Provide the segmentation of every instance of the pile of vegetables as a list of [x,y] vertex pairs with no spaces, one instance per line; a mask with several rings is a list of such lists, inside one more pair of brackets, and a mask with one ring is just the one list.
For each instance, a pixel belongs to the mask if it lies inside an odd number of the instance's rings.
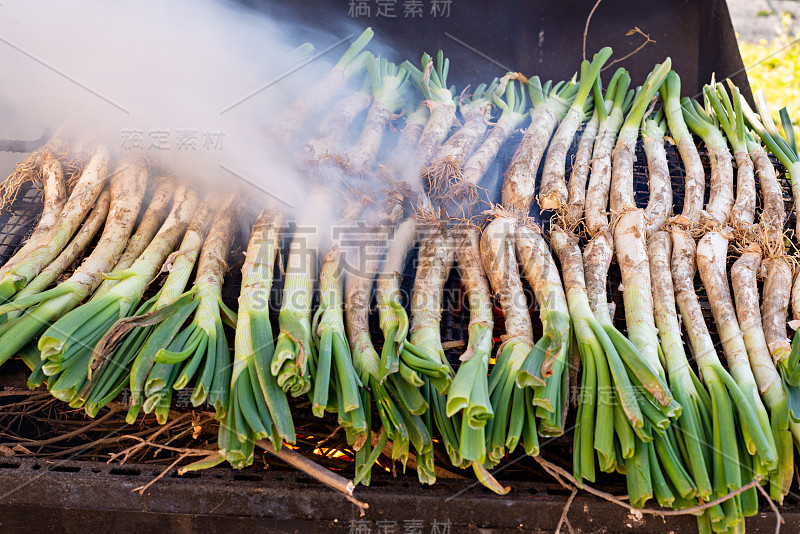
[[[433,484],[437,478],[435,448],[441,446],[453,467],[471,468],[481,483],[499,494],[508,491],[488,471],[516,453],[539,456],[543,438],[572,434],[573,475],[579,484],[596,482],[599,471],[623,474],[633,507],[697,508],[701,532],[743,532],[744,518],[758,511],[756,479],[779,503],[789,491],[794,471],[794,447],[800,448],[800,333],[791,338],[786,327],[800,325],[800,283],[784,226],[787,216],[773,156],[786,168],[795,207],[800,206],[800,158],[792,124],[784,108],[777,127],[760,92],[754,112],[731,81],[706,85],[698,101],[681,95],[680,79],[667,57],[636,88],[624,67],[609,76],[602,71],[613,52],[607,47],[579,65],[573,78],[555,83],[513,72],[460,92],[448,83],[449,62],[442,53],[399,65],[364,51],[373,33],[367,29],[334,67],[273,122],[267,140],[291,156],[308,192],[297,214],[268,202],[253,206],[247,191],[208,190],[136,158],[119,157],[97,143],[74,184],[66,184],[60,160],[45,153],[39,160],[45,208],[28,242],[0,270],[0,363],[18,355],[32,369],[29,383],[93,417],[129,387],[129,424],[143,412],[166,424],[173,395],[186,388],[193,406],[211,405],[219,422],[218,449],[188,470],[226,461],[238,469],[253,463],[256,444],[269,440],[272,451],[296,441],[291,399],[304,397],[314,417],[335,417],[355,455],[354,483],[369,484],[375,463],[414,469],[421,483]],[[455,352],[442,339],[442,311],[451,274],[457,273],[470,319],[464,342]],[[238,237],[245,251],[236,310],[222,299]],[[666,154],[676,144],[685,179],[682,213],[673,213],[673,186]],[[647,204],[637,202],[633,171],[639,142],[645,151],[649,183]],[[623,311],[609,304],[608,277],[615,262],[622,276]],[[515,150],[499,184],[488,175],[500,153]],[[414,259],[411,297],[401,293],[409,259]],[[282,273],[282,295],[272,294],[276,272]],[[698,294],[706,296],[712,316],[705,315]],[[711,164],[707,178],[699,145]]]

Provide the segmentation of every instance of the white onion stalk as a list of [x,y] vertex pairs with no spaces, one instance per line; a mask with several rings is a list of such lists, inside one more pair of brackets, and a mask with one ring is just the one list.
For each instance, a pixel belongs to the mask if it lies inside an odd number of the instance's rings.
[[676,144],[685,169],[685,188],[683,209],[681,214],[674,221],[684,226],[691,226],[699,223],[703,205],[705,186],[705,174],[703,165],[691,134],[685,122],[680,100],[681,84],[679,76],[675,71],[670,71],[660,89],[664,109],[671,138]]
[[[67,244],[93,206],[105,184],[108,173],[109,159],[109,149],[101,145],[95,151],[91,159],[84,169],[67,202],[60,213],[58,221],[41,240],[42,245],[33,250],[22,260],[0,278],[0,302],[5,302],[22,289],[42,271],[61,251]],[[142,173],[146,173],[145,169],[131,160],[127,160],[118,166],[115,174],[124,173],[127,179],[136,181]]]
[[647,223],[647,231],[648,235],[660,229],[666,222],[671,212],[673,202],[672,187],[664,145],[665,139],[666,123],[663,117],[663,111],[659,111],[653,119],[645,118],[642,123],[641,131],[648,164],[650,196],[645,212]]
[[[39,342],[42,359],[46,361],[44,369],[55,368],[58,363],[63,370],[79,365],[84,373],[68,373],[73,379],[67,380],[66,375],[54,383],[51,389],[54,395],[60,395],[74,405],[85,400],[84,386],[97,367],[92,357],[94,347],[113,324],[117,321],[134,313],[149,282],[157,275],[167,258],[181,238],[197,206],[196,195],[185,186],[180,186],[176,192],[173,208],[156,235],[147,247],[129,268],[117,271],[115,278],[121,281],[98,298],[93,298],[87,303],[76,308],[54,323],[43,335]],[[95,321],[103,326],[93,329],[83,329],[81,325]],[[82,396],[79,402],[76,396]]]
[[731,268],[731,279],[736,305],[737,316],[753,374],[763,400],[769,409],[772,431],[778,451],[778,472],[770,478],[771,497],[782,504],[784,496],[788,493],[794,472],[792,436],[789,430],[789,414],[787,406],[787,393],[770,354],[762,325],[762,319],[759,307],[759,296],[757,282],[757,277],[761,262],[761,249],[756,245],[750,245]]
[[279,240],[284,218],[280,212],[271,207],[265,207],[253,225],[242,270],[242,278],[234,346],[234,356],[230,387],[229,402],[224,420],[220,422],[218,442],[221,452],[232,466],[237,468],[252,464],[253,458],[253,444],[255,440],[269,439],[276,450],[280,449],[283,441],[295,443],[295,429],[285,393],[279,388],[270,368],[273,349],[272,329],[269,319],[269,301],[275,263],[279,250]]
[[[524,275],[532,289],[539,308],[539,314],[544,334],[537,344],[546,350],[535,351],[525,360],[517,376],[517,384],[521,387],[529,385],[534,387],[533,403],[537,406],[537,415],[540,419],[540,432],[544,435],[559,435],[563,433],[565,420],[569,371],[567,364],[571,334],[569,309],[560,274],[551,253],[538,228],[532,225],[519,224],[516,229],[516,251]],[[536,387],[540,378],[545,378],[546,385],[542,388]]]
[[339,151],[349,128],[358,116],[369,107],[372,100],[369,79],[365,78],[361,89],[341,99],[320,122],[311,139],[304,144],[304,157],[306,161],[317,162],[326,156],[332,155]]
[[[101,238],[93,251],[67,280],[50,289],[27,298],[10,303],[0,307],[0,314],[32,307],[29,311],[12,322],[0,338],[4,340],[0,354],[0,362],[6,360],[48,328],[50,322],[64,316],[95,290],[102,281],[102,274],[111,270],[121,255],[134,226],[145,191],[147,179],[146,173],[136,172],[135,167],[130,167],[128,162],[122,162],[118,168],[128,168],[135,172],[117,172],[112,176],[110,192],[111,204]],[[39,340],[40,351],[46,347],[42,360],[48,360],[53,349],[58,349],[59,343],[51,347],[50,342],[56,332],[52,331],[49,335],[43,335]],[[75,329],[92,330],[100,326],[95,317],[75,326],[73,330],[57,332],[67,338],[76,334]],[[49,365],[43,365],[44,373],[51,376],[62,370],[61,357]],[[85,377],[86,368],[78,366]],[[22,268],[27,259],[17,266]]]
[[[480,243],[481,259],[492,290],[503,311],[505,330],[497,355],[497,360],[489,375],[489,393],[494,415],[493,419],[487,423],[486,432],[487,443],[486,456],[486,466],[495,465],[522,440],[525,451],[528,455],[538,455],[539,449],[534,408],[530,388],[518,388],[516,383],[520,368],[534,348],[531,320],[521,282],[515,249],[516,217],[501,214],[490,222],[483,232]],[[541,376],[537,381],[539,387],[546,385]]]
[[409,72],[409,76],[421,91],[425,99],[422,103],[430,109],[430,114],[417,145],[416,154],[416,163],[420,169],[426,168],[432,161],[445,141],[456,118],[456,105],[454,99],[455,87],[447,87],[447,77],[449,69],[449,62],[439,50],[435,62],[427,53],[423,54],[421,61],[421,69],[406,61],[401,64],[401,68]]
[[26,257],[28,253],[37,248],[53,226],[57,223],[67,199],[66,187],[62,165],[59,160],[47,151],[42,157],[41,171],[42,175],[43,203],[42,215],[25,244],[0,268],[0,279],[4,276],[9,270]]
[[597,136],[600,117],[598,106],[605,107],[605,102],[602,97],[602,92],[600,88],[600,76],[595,80],[596,92],[600,97],[596,97],[594,109],[590,119],[585,125],[579,142],[568,185],[568,204],[563,218],[567,229],[574,231],[583,219],[585,207],[587,182],[590,174],[593,147]]
[[208,195],[197,209],[177,250],[169,256],[163,267],[169,274],[162,287],[154,297],[139,307],[134,316],[118,321],[94,347],[93,362],[95,367],[86,396],[85,409],[91,416],[116,397],[124,387],[129,386],[131,391],[130,405],[126,421],[132,425],[145,402],[144,388],[148,375],[153,367],[158,350],[166,347],[181,328],[196,306],[191,307],[193,291],[186,292],[186,287],[192,274],[207,232],[224,198],[217,190]]
[[736,87],[732,87],[732,99],[720,82],[714,86],[708,85],[703,88],[705,98],[712,106],[717,119],[724,132],[732,148],[737,169],[736,180],[736,198],[731,213],[730,225],[738,232],[747,235],[753,230],[756,206],[756,193],[753,163],[748,153],[747,137],[743,112],[741,95]]
[[532,104],[531,121],[504,175],[502,193],[502,202],[504,209],[527,214],[533,202],[536,190],[536,178],[540,164],[552,136],[560,121],[566,114],[572,101],[578,91],[578,85],[572,81],[568,83],[561,82],[552,87],[549,81],[542,85],[538,77],[534,77],[528,80],[528,89]]

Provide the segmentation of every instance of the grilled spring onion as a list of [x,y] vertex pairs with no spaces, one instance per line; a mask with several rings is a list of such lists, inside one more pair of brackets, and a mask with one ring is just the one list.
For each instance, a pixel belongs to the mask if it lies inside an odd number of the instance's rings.
[[676,145],[685,169],[685,188],[683,209],[681,214],[677,217],[675,222],[685,226],[690,226],[699,223],[703,205],[705,186],[705,174],[703,165],[691,134],[685,122],[680,100],[681,84],[678,74],[674,71],[670,71],[660,89],[665,114],[671,137]]
[[[651,234],[648,240],[648,251],[653,291],[654,314],[663,350],[671,392],[683,409],[677,421],[679,428],[677,434],[686,465],[697,487],[697,496],[705,501],[713,499],[712,466],[709,460],[709,445],[714,437],[706,425],[711,420],[712,414],[708,409],[711,403],[709,393],[700,382],[691,367],[683,347],[681,329],[677,314],[671,268],[672,247],[669,232],[658,231]],[[722,508],[717,507],[708,514],[717,521]]]
[[408,72],[383,58],[377,59],[370,54],[366,58],[366,66],[372,87],[373,99],[359,137],[355,144],[348,152],[347,171],[356,177],[370,171],[377,157],[383,137],[384,131],[391,122],[392,118],[400,109],[403,105],[410,82],[407,78]]
[[[315,188],[311,192],[299,220],[298,228],[311,228],[310,232],[298,233],[293,237],[287,263],[281,310],[279,316],[280,332],[276,341],[274,357],[271,364],[271,370],[282,390],[296,397],[307,393],[312,387],[312,376],[310,376],[309,360],[315,357],[311,326],[311,309],[313,293],[313,283],[317,269],[317,257],[323,237],[322,227],[331,220],[334,207],[331,192],[326,188]],[[301,221],[315,221],[319,224],[311,224]]]
[[223,329],[223,320],[235,328],[237,315],[222,303],[221,289],[227,267],[226,262],[238,223],[239,207],[242,201],[235,192],[224,203],[215,217],[201,251],[191,301],[176,312],[186,318],[187,311],[193,315],[192,321],[163,344],[154,357],[156,363],[150,371],[144,385],[145,400],[143,406],[147,414],[172,393],[171,389],[179,391],[188,386],[190,381],[197,375],[190,398],[193,406],[199,406],[207,400],[215,409],[217,418],[225,418],[231,382],[231,362],[226,335]]
[[736,307],[736,312],[751,368],[763,400],[769,409],[772,434],[776,443],[778,455],[778,472],[770,478],[771,497],[782,504],[784,496],[788,493],[794,470],[792,436],[789,430],[789,414],[787,404],[787,392],[770,354],[764,332],[760,310],[757,277],[762,257],[761,249],[756,244],[747,247],[731,268],[731,279]]
[[[147,180],[146,173],[134,172],[118,172],[112,177],[110,190],[111,204],[102,235],[95,249],[81,264],[72,276],[52,289],[41,292],[26,299],[13,302],[0,307],[0,314],[32,307],[23,315],[3,326],[5,330],[0,339],[4,340],[0,350],[0,362],[4,362],[45,330],[51,321],[60,318],[76,306],[96,289],[102,280],[102,274],[111,270],[122,253],[133,228],[142,202]],[[45,374],[52,376],[62,370],[60,361],[53,361],[51,365],[44,365]],[[25,267],[31,257],[47,247],[41,247],[32,253],[6,276],[14,276],[15,269]],[[78,326],[82,329],[94,329],[100,326],[97,321],[93,320]],[[44,335],[39,340],[40,347],[47,346],[50,335]],[[66,230],[61,227],[54,227],[52,233]],[[74,331],[60,333],[66,336],[75,335]],[[119,165],[124,168],[128,164],[124,162]],[[46,353],[41,359],[49,359]]]
[[[94,347],[113,324],[135,312],[147,285],[158,273],[168,256],[179,242],[197,206],[196,196],[187,187],[181,186],[176,192],[172,210],[155,236],[147,247],[128,269],[117,271],[115,276],[121,282],[97,298],[93,298],[87,303],[72,310],[53,324],[41,338],[38,345],[46,373],[51,369],[60,369],[64,371],[59,379],[51,385],[51,394],[76,405],[83,402],[84,386],[93,373],[92,356]],[[90,323],[99,325],[92,329],[80,327]]]
[[441,49],[437,54],[435,65],[432,58],[427,53],[423,54],[421,61],[421,69],[406,61],[401,64],[401,68],[405,69],[414,83],[421,91],[425,99],[424,103],[430,110],[430,115],[417,145],[416,156],[416,163],[420,169],[426,168],[431,162],[445,141],[456,118],[456,105],[454,100],[455,86],[447,87],[447,77],[449,69],[449,60],[445,58]]
[[668,219],[672,209],[673,202],[672,187],[664,144],[665,140],[666,126],[663,111],[659,110],[652,118],[645,118],[642,123],[641,133],[648,166],[650,196],[645,211],[648,235],[660,229]]
[[[765,433],[765,426],[755,407],[728,371],[723,367],[707,328],[694,286],[696,247],[693,238],[680,226],[672,226],[671,233],[673,247],[671,268],[676,300],[702,380],[705,384],[710,398],[705,404],[711,419],[705,423],[706,433],[711,437],[710,446],[713,477],[714,497],[720,497],[737,488],[753,478],[751,455],[758,454],[758,463],[770,465],[773,470],[777,465],[777,457],[771,436]],[[743,510],[743,505],[757,500],[757,494],[749,489],[746,495],[723,504],[725,525],[729,527],[739,523],[744,513],[756,513],[751,510]],[[728,333],[720,329],[720,334],[724,340]]]
[[443,226],[431,230],[421,241],[411,302],[411,321],[409,331],[409,340],[412,347],[406,345],[400,359],[413,370],[427,377],[440,394],[446,394],[451,382],[452,370],[442,348],[440,331],[441,325],[441,315],[444,287],[454,261],[454,243],[450,228]]
[[[540,418],[539,430],[542,435],[555,436],[563,434],[566,415],[569,371],[567,359],[569,353],[571,332],[569,310],[560,275],[549,248],[535,226],[519,224],[516,230],[516,251],[523,273],[534,293],[543,329],[543,336],[537,344],[541,347],[546,344],[543,350],[535,350],[526,358],[517,377],[517,384],[521,387],[528,385],[534,386],[533,404],[537,406],[536,414]],[[546,379],[544,388],[536,387],[540,378]]]
[[548,81],[543,86],[537,76],[528,80],[528,89],[532,105],[531,122],[504,175],[502,193],[502,205],[506,209],[527,214],[533,202],[536,191],[536,178],[539,166],[552,136],[559,122],[566,114],[578,90],[577,84],[560,82],[554,86]]
[[253,444],[255,440],[269,439],[277,451],[283,442],[295,443],[295,429],[285,393],[279,388],[270,370],[273,348],[272,329],[269,317],[269,299],[272,285],[274,265],[279,249],[279,239],[284,220],[283,215],[272,207],[265,207],[255,221],[242,268],[242,278],[236,329],[233,368],[231,378],[229,401],[225,419],[220,422],[219,441],[222,452],[231,465],[237,468],[252,464],[253,458]]
[[467,227],[459,232],[456,253],[458,271],[466,292],[470,311],[469,336],[467,348],[460,358],[461,364],[451,384],[447,395],[446,408],[447,418],[461,412],[460,446],[459,453],[464,460],[483,463],[486,457],[485,426],[493,416],[493,409],[490,401],[488,387],[488,368],[493,346],[492,332],[493,326],[493,319],[490,290],[480,257],[480,233],[476,227]]
[[322,108],[333,100],[351,77],[361,71],[365,55],[362,51],[373,37],[374,33],[371,28],[367,28],[351,45],[335,65],[321,78],[307,89],[303,95],[292,103],[283,113],[271,129],[268,137],[281,145],[288,145],[291,140],[296,137],[312,116],[315,110]]
[[175,181],[170,178],[162,178],[159,183],[133,235],[130,239],[122,256],[110,273],[113,276],[104,276],[104,280],[92,296],[93,299],[98,298],[120,282],[121,279],[114,274],[127,270],[149,245],[170,210],[176,187]]
[[[520,278],[515,250],[516,218],[510,216],[500,215],[490,222],[483,232],[480,244],[481,259],[492,290],[502,309],[505,323],[505,332],[502,343],[498,349],[498,356],[489,376],[489,393],[494,416],[488,423],[485,431],[487,440],[485,465],[489,467],[495,465],[522,440],[527,455],[538,456],[539,448],[532,392],[530,388],[519,388],[516,383],[519,371],[534,346],[531,321]],[[544,380],[539,377],[537,387],[544,387]]]
[[747,444],[750,454],[756,453],[764,469],[769,473],[777,467],[775,459],[776,451],[775,441],[771,431],[769,418],[759,395],[759,390],[748,359],[748,354],[737,319],[727,280],[726,269],[726,260],[728,248],[728,238],[721,233],[713,231],[707,233],[699,242],[697,248],[697,263],[699,272],[708,296],[715,322],[719,330],[721,340],[731,374],[742,392],[748,405],[756,414],[756,420],[762,429],[761,433],[750,433],[750,439]]
[[[555,224],[551,230],[551,244],[559,259],[573,328],[584,368],[583,386],[574,451],[576,475],[592,481],[595,475],[594,450],[598,455],[601,470],[610,471],[624,465],[631,502],[640,507],[655,493],[661,505],[669,504],[676,495],[659,495],[659,489],[671,484],[680,498],[691,498],[695,488],[670,448],[668,433],[669,418],[678,416],[681,408],[672,398],[665,381],[642,358],[633,344],[609,323],[595,318],[590,306],[585,283],[581,254],[575,238]],[[666,482],[656,459],[656,451],[670,479]],[[608,403],[614,410],[601,410]]]
[[192,293],[184,294],[209,226],[221,202],[219,193],[211,193],[199,206],[187,228],[179,248],[165,261],[164,270],[169,272],[166,281],[155,297],[143,304],[132,317],[118,321],[95,346],[92,364],[94,368],[86,396],[85,410],[92,416],[102,407],[115,398],[126,385],[130,385],[131,393],[127,422],[133,424],[145,400],[143,392],[146,379],[154,363],[156,352],[165,346],[183,325],[192,310],[174,313],[176,308],[181,309],[192,297]]
[[58,222],[67,198],[66,187],[62,165],[58,159],[49,153],[45,153],[42,157],[41,171],[42,175],[43,203],[43,210],[40,218],[27,241],[0,269],[0,277],[4,276],[8,271],[26,257],[28,253],[37,248],[53,226]]
[[412,383],[421,382],[420,377],[399,359],[406,345],[409,326],[409,319],[400,299],[400,283],[407,253],[416,244],[418,233],[418,221],[413,217],[409,217],[397,225],[389,244],[384,262],[377,283],[377,296],[381,330],[384,335],[384,342],[381,352],[378,378],[382,381],[385,377],[402,369],[404,374],[410,378],[412,373],[416,376],[408,381]]
[[742,107],[741,95],[735,86],[731,88],[732,94],[732,99],[720,82],[714,86],[706,85],[703,90],[705,98],[713,108],[716,118],[725,133],[732,148],[737,169],[736,180],[736,198],[731,213],[730,225],[736,230],[748,234],[753,228],[756,206],[756,193],[753,163],[748,153],[747,134]]
[[[3,275],[0,279],[0,302],[6,302],[21,290],[43,270],[64,248],[93,206],[105,184],[108,173],[109,159],[109,151],[107,147],[101,146],[95,150],[91,159],[84,169],[68,200],[58,217],[58,221],[41,240],[41,245],[31,252]],[[133,161],[127,160],[119,165],[115,174],[124,174],[127,180],[138,181],[145,170]]]
[[[409,443],[413,445],[417,453],[417,472],[420,482],[430,484],[436,481],[433,463],[433,445],[428,426],[420,416],[428,411],[428,403],[417,388],[425,384],[418,375],[395,373],[382,382],[379,378],[380,358],[371,342],[368,320],[370,294],[376,269],[373,258],[366,258],[362,247],[354,251],[352,262],[357,268],[356,272],[347,278],[345,286],[346,312],[346,327],[355,369],[365,387],[362,391],[362,404],[369,407],[373,396],[383,427],[383,439],[392,441],[392,459],[401,461],[404,468],[408,459]],[[368,440],[357,452],[356,469],[365,484],[369,483],[371,465],[376,459],[382,446],[373,448],[372,441]],[[366,414],[369,429],[371,425],[369,409]]]
[[671,67],[670,58],[656,66],[648,76],[646,83],[637,94],[618,136],[618,140],[613,155],[612,185],[610,197],[610,206],[613,214],[618,218],[613,228],[616,257],[621,269],[625,316],[630,340],[653,371],[664,379],[664,373],[659,361],[659,345],[653,316],[652,293],[646,241],[646,220],[644,210],[637,208],[634,194],[633,177],[633,164],[635,157],[635,148],[644,114]]
[[[612,174],[612,152],[620,129],[632,101],[634,92],[628,90],[630,78],[626,70],[619,68],[610,81],[604,97],[605,107],[596,107],[599,114],[599,126],[591,158],[591,173],[585,201],[585,222],[589,235],[593,236],[606,230],[609,224],[607,212]],[[599,95],[595,95],[595,99],[599,99]],[[610,106],[609,112],[605,110]]]
[[605,109],[605,101],[602,96],[601,81],[599,76],[595,79],[594,100],[594,109],[589,120],[584,126],[578,146],[568,184],[568,202],[563,219],[567,229],[574,231],[583,220],[586,200],[586,191],[591,165],[593,147],[597,136],[600,119],[600,109]]
[[324,260],[320,272],[320,304],[311,323],[317,350],[317,358],[314,371],[315,379],[312,400],[312,411],[316,417],[323,417],[325,410],[337,412],[339,423],[345,430],[348,443],[356,449],[360,449],[369,437],[366,412],[371,407],[363,405],[360,390],[362,384],[355,370],[345,330],[343,312],[342,279],[344,254],[338,244],[334,245]]
[[709,199],[703,214],[709,221],[724,225],[728,223],[734,202],[734,193],[733,184],[734,180],[731,159],[731,154],[725,137],[716,124],[713,118],[709,116],[698,102],[685,96],[681,101],[682,110],[686,123],[691,130],[702,138],[706,146],[711,164],[710,189]]
[[[89,245],[107,218],[110,201],[110,191],[106,187],[97,199],[94,207],[81,227],[70,242],[53,262],[41,271],[25,288],[15,295],[14,301],[21,301],[35,295],[45,290],[53,283],[75,262],[78,257]],[[8,312],[7,317],[13,319],[21,315],[23,310]]]
[[544,165],[539,197],[539,204],[542,210],[552,210],[563,213],[568,200],[568,192],[565,177],[565,169],[567,153],[572,144],[574,136],[584,119],[586,112],[584,108],[591,103],[590,95],[596,79],[599,75],[601,69],[612,54],[612,49],[607,47],[600,50],[594,57],[591,63],[584,61],[581,66],[581,76],[576,95],[565,115],[561,121],[550,143]]

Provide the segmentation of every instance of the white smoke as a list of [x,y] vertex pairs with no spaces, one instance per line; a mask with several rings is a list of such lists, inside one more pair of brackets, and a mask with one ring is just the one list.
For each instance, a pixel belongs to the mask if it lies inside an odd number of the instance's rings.
[[[349,45],[345,41],[325,56],[286,76],[301,61],[289,52],[302,43],[298,36],[312,34],[309,29],[285,20],[273,20],[232,4],[209,0],[133,0],[109,2],[98,0],[4,0],[0,6],[0,60],[4,73],[0,91],[0,138],[35,139],[48,127],[54,129],[66,124],[72,140],[101,134],[119,155],[142,153],[163,164],[166,170],[187,178],[233,185],[240,183],[234,173],[290,203],[302,194],[301,179],[286,155],[270,152],[263,133],[268,123],[334,63]],[[361,29],[351,27],[343,20],[339,26],[328,24],[330,33],[312,32],[318,52],[350,35],[357,36]]]

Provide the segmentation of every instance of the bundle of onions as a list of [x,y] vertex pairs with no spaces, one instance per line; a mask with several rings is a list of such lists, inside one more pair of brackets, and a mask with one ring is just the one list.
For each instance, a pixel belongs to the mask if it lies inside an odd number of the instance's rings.
[[[695,257],[698,252],[693,238],[682,228],[673,227],[671,233],[673,247],[671,268],[676,300],[701,377],[708,390],[709,400],[705,404],[712,417],[706,424],[711,439],[711,465],[713,476],[714,497],[722,496],[744,484],[753,477],[751,455],[757,455],[758,463],[772,471],[777,465],[777,454],[769,426],[769,421],[757,397],[758,405],[751,401],[754,391],[745,391],[740,385],[739,378],[752,375],[746,357],[731,361],[731,374],[723,367],[707,328],[694,285],[696,269]],[[706,518],[714,522],[723,521],[723,528],[739,524],[744,515],[755,513],[752,506],[757,500],[755,492],[747,490],[740,499],[723,503],[723,513]],[[715,314],[715,320],[720,327],[721,339],[726,340],[732,333],[727,329],[738,328],[728,293],[727,323],[721,323]],[[706,286],[712,306],[720,306],[714,303],[718,293]],[[724,274],[716,273],[715,278],[726,285]],[[750,379],[748,383],[740,382],[746,388],[755,387],[754,380]],[[734,367],[741,377],[732,376]]]
[[[146,172],[138,172],[139,167],[123,160],[112,178],[110,192],[111,203],[101,238],[93,251],[81,264],[72,276],[53,288],[0,307],[0,314],[27,308],[32,308],[24,314],[3,325],[4,331],[1,337],[5,341],[0,352],[0,363],[5,361],[47,329],[50,322],[67,314],[98,287],[102,280],[102,274],[111,270],[121,255],[133,228],[143,199],[147,181]],[[62,363],[76,363],[72,354],[62,355],[55,359],[49,359],[49,350],[42,358],[51,360],[43,368],[45,374],[51,376],[66,368]],[[93,317],[91,321],[73,325],[73,329],[65,332],[62,339],[79,335],[79,331],[90,331],[103,326],[102,319]],[[16,269],[30,268],[29,260],[52,245],[52,240],[48,245],[38,248],[6,275],[14,278]],[[40,349],[47,346],[51,335],[45,335],[39,339]],[[61,233],[71,229],[59,225],[48,236],[53,237],[53,232]],[[79,366],[72,371],[85,374],[87,368]],[[78,206],[67,204],[71,215]],[[82,196],[88,193],[82,187]],[[111,327],[113,320],[104,327]],[[77,185],[73,195],[79,190]],[[51,379],[51,390],[54,385]]]
[[565,177],[565,168],[567,153],[572,144],[574,136],[584,119],[586,114],[585,107],[591,104],[590,94],[603,66],[612,54],[612,49],[607,47],[600,50],[594,57],[591,63],[584,61],[581,66],[581,76],[576,95],[551,140],[544,166],[539,196],[539,204],[542,210],[554,210],[563,214],[568,200],[568,192]]
[[273,207],[265,207],[254,223],[242,269],[242,278],[234,346],[234,357],[229,396],[225,419],[220,422],[219,443],[221,452],[233,467],[243,467],[252,463],[255,440],[269,439],[277,451],[283,442],[295,443],[295,430],[288,402],[270,370],[273,350],[272,328],[269,317],[269,300],[275,263],[279,248],[279,239],[284,220],[283,215]]
[[194,286],[190,291],[191,300],[175,307],[171,310],[175,317],[183,317],[184,321],[191,316],[192,320],[183,328],[183,320],[167,335],[154,340],[155,334],[147,341],[160,341],[160,347],[148,347],[148,351],[156,349],[154,366],[150,370],[144,383],[145,400],[142,405],[146,413],[155,410],[159,420],[166,416],[164,410],[168,411],[172,388],[177,391],[186,388],[191,380],[198,375],[189,399],[194,406],[199,406],[207,400],[214,408],[218,418],[225,418],[231,382],[231,362],[226,334],[223,329],[223,320],[234,328],[238,317],[222,301],[222,285],[227,267],[227,257],[239,223],[238,219],[240,202],[238,194],[233,193],[226,200],[215,217],[201,251]]
[[[103,294],[76,308],[51,325],[40,339],[38,345],[46,372],[50,369],[62,369],[62,377],[52,383],[51,393],[58,398],[71,402],[73,406],[84,403],[85,399],[81,398],[86,382],[92,375],[91,361],[93,349],[97,343],[117,321],[134,313],[149,282],[156,276],[184,233],[197,205],[196,195],[184,185],[177,189],[171,212],[147,247],[129,268],[117,271],[115,277],[121,281]],[[91,322],[97,322],[94,329],[81,327]],[[75,367],[74,371],[64,372]]]
[[[41,239],[39,245],[4,273],[0,279],[0,302],[6,302],[21,290],[43,270],[63,249],[94,205],[105,184],[108,173],[109,159],[109,149],[103,145],[95,149],[92,157],[85,167],[69,198],[59,214],[57,221]],[[138,180],[142,174],[146,175],[146,169],[139,170],[137,162],[127,161],[120,165],[114,174],[125,173],[128,179]]]
[[154,364],[157,351],[165,346],[183,325],[186,319],[191,313],[191,307],[180,313],[174,313],[192,299],[191,293],[184,294],[209,226],[220,204],[219,195],[213,192],[200,204],[187,228],[179,247],[165,262],[164,267],[169,273],[165,282],[154,298],[150,299],[139,308],[134,316],[118,321],[95,346],[92,359],[92,373],[85,397],[85,409],[90,416],[94,416],[102,407],[115,398],[123,388],[129,385],[131,390],[130,405],[127,418],[129,425],[134,422],[144,403],[144,386],[148,375]]
[[539,166],[553,134],[560,121],[566,114],[572,101],[578,92],[578,85],[571,81],[566,83],[560,82],[554,86],[548,81],[543,86],[537,76],[528,80],[528,88],[532,106],[531,121],[504,175],[502,193],[502,204],[507,209],[527,214],[532,204],[536,190],[536,178]]
[[366,54],[362,52],[375,33],[368,27],[350,46],[333,68],[307,89],[303,95],[292,103],[282,114],[268,133],[268,138],[284,146],[295,138],[311,117],[315,110],[323,108],[333,100],[351,77],[362,70]]
[[[555,224],[551,229],[551,244],[559,259],[572,323],[583,366],[583,378],[574,451],[575,476],[595,480],[594,450],[597,452],[602,471],[621,470],[626,473],[631,502],[640,507],[655,494],[661,505],[670,505],[677,497],[688,498],[696,492],[692,481],[661,435],[669,428],[670,418],[679,415],[680,407],[672,398],[666,383],[644,360],[632,343],[613,327],[610,321],[596,318],[591,308],[586,288],[581,253],[575,238]],[[657,459],[663,464],[669,481],[665,480]]]
[[[534,349],[532,325],[520,278],[515,245],[517,217],[501,213],[486,226],[481,237],[480,248],[482,262],[492,290],[503,312],[505,327],[502,343],[498,349],[496,362],[489,376],[489,393],[494,416],[486,425],[486,466],[496,465],[507,453],[513,451],[522,438],[525,453],[534,456],[539,454],[539,448],[532,389],[517,387],[517,380],[521,367]],[[542,387],[546,384],[542,378],[538,378],[537,387]]]

